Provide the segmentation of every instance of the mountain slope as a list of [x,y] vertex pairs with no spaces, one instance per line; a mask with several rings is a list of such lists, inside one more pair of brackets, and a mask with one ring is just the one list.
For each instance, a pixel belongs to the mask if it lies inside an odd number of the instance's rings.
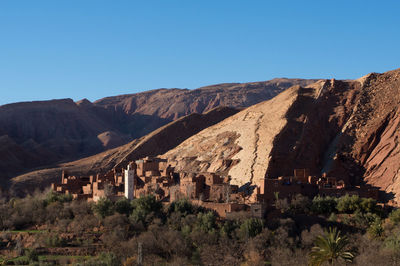
[[65,170],[72,174],[82,175],[108,171],[115,167],[118,168],[125,167],[130,161],[149,156],[156,156],[165,152],[177,146],[184,140],[206,128],[217,123],[238,112],[237,109],[226,107],[219,107],[202,114],[193,114],[183,117],[164,126],[139,139],[133,141],[120,147],[103,152],[99,154],[75,161],[58,165],[58,166],[48,169],[44,169],[31,172],[16,177],[11,180],[13,187],[20,191],[22,191],[32,186],[48,186],[51,182],[58,181],[61,175],[62,170]]
[[[64,161],[68,161],[91,155],[127,143],[135,138],[139,138],[166,124],[183,116],[193,113],[204,113],[215,107],[224,105],[232,107],[246,107],[252,104],[274,97],[276,94],[294,84],[308,84],[313,80],[289,79],[276,79],[271,81],[239,84],[220,84],[194,90],[178,89],[162,89],[133,94],[105,98],[93,103],[85,99],[75,103],[70,99],[35,102],[28,102],[11,104],[0,106],[0,136],[6,136],[19,147],[21,155],[13,158],[6,156],[1,158],[4,162],[0,167],[0,179],[6,180],[11,177],[31,169]],[[4,151],[5,154],[13,151]]]
[[228,119],[193,136],[174,149],[162,156],[178,160],[178,169],[186,171],[214,171],[231,175],[233,183],[240,185],[248,183],[255,184],[265,176],[274,177],[291,174],[294,168],[309,168],[314,175],[319,175],[325,172],[332,176],[342,179],[348,184],[357,185],[366,182],[379,187],[386,192],[383,197],[387,199],[400,194],[400,150],[399,146],[400,128],[400,69],[382,74],[371,74],[357,80],[340,81],[336,80],[325,80],[305,87],[295,86],[281,93],[273,99],[248,108]]
[[193,113],[201,113],[206,112],[218,106],[239,107],[247,107],[272,98],[284,90],[294,85],[298,85],[305,86],[314,82],[317,80],[293,79],[288,79],[282,78],[263,82],[241,83],[230,83],[220,84],[199,88],[194,90],[180,89],[160,89],[137,94],[115,96],[102,99],[95,102],[96,105],[108,108],[117,108],[121,109],[128,114],[137,114],[155,116],[166,119],[173,120],[179,117]]
[[[373,73],[356,80],[321,80],[312,84],[291,87],[272,99],[249,107],[223,120],[213,122],[211,127],[205,124],[193,131],[186,131],[185,137],[175,141],[176,133],[182,131],[182,127],[171,124],[129,144],[105,153],[76,162],[65,164],[56,169],[58,174],[49,169],[51,175],[35,172],[13,179],[15,185],[36,182],[38,177],[44,177],[43,182],[59,176],[62,167],[78,172],[110,169],[114,166],[123,167],[129,160],[163,153],[162,157],[176,160],[176,169],[189,172],[202,172],[207,171],[231,175],[233,184],[243,185],[257,184],[265,177],[276,177],[284,175],[291,175],[294,168],[309,168],[314,176],[325,172],[344,181],[350,185],[358,185],[366,182],[383,189],[383,199],[397,199],[400,194],[400,145],[400,69],[381,74]],[[198,124],[197,114],[175,121],[183,126],[185,119],[195,118],[186,129]],[[123,108],[110,103],[107,108]],[[136,111],[125,106],[124,112]]]
[[[312,97],[317,93],[317,89],[305,89],[299,86],[294,86],[280,94],[271,100],[252,106],[231,117],[216,125],[206,129],[194,136],[190,138],[174,149],[164,154],[163,157],[169,158],[177,161],[177,169],[184,171],[189,171],[202,172],[207,171],[230,175],[232,179],[232,184],[242,185],[249,183],[257,184],[265,175],[269,163],[268,159],[274,147],[274,139],[283,129],[288,123],[286,115],[291,107],[303,96]],[[317,87],[322,83],[318,83],[313,86]]]

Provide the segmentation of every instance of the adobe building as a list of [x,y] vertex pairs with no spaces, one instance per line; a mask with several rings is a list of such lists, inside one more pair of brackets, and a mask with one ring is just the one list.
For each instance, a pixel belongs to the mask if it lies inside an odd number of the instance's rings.
[[325,174],[320,177],[312,176],[308,169],[294,169],[293,176],[284,176],[276,178],[263,178],[257,182],[258,186],[250,184],[241,188],[230,184],[230,178],[213,173],[197,173],[175,172],[174,163],[166,159],[146,157],[129,163],[126,169],[117,170],[115,169],[106,173],[81,177],[71,176],[63,171],[60,184],[52,184],[53,190],[59,193],[71,194],[74,199],[85,199],[89,201],[98,201],[102,196],[115,200],[124,197],[130,200],[148,195],[154,195],[156,199],[166,203],[182,199],[187,199],[201,206],[212,209],[224,218],[235,212],[246,211],[253,217],[264,217],[266,209],[273,206],[277,197],[281,199],[286,198],[290,201],[295,195],[300,194],[312,198],[317,195],[338,197],[347,194],[378,199],[379,190],[370,186],[365,185],[361,187],[347,187],[344,181],[333,177],[329,177]]
[[105,174],[99,174],[95,175],[78,177],[76,176],[70,176],[67,172],[63,171],[62,173],[61,184],[53,183],[51,185],[52,189],[57,192],[65,194],[71,194],[74,199],[86,199],[90,201],[96,201],[102,197],[119,198],[124,195],[123,191],[124,185],[122,179],[122,173],[113,170]]
[[293,176],[279,177],[275,179],[267,178],[262,182],[264,189],[259,191],[258,201],[266,204],[272,206],[277,197],[281,199],[287,198],[290,201],[295,195],[300,194],[312,198],[318,195],[323,196],[340,197],[347,194],[352,195],[357,195],[361,197],[368,197],[377,200],[379,199],[379,189],[368,185],[352,187],[346,186],[345,182],[334,177],[329,177],[324,173],[321,177],[311,176],[309,170],[305,169],[295,169]]

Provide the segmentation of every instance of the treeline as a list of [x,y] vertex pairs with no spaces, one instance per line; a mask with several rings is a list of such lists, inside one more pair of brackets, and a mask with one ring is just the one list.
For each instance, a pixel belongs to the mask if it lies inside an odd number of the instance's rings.
[[[39,230],[34,246],[25,248],[13,243],[15,249],[20,248],[18,254],[30,263],[38,263],[41,249],[51,247],[82,247],[89,257],[82,262],[75,262],[81,265],[136,265],[140,256],[144,265],[304,265],[314,262],[344,263],[345,258],[341,256],[328,258],[319,251],[318,256],[314,256],[319,244],[324,239],[332,236],[334,228],[337,237],[348,239],[341,251],[352,255],[351,260],[354,265],[396,265],[400,263],[400,210],[386,211],[371,199],[365,199],[354,196],[347,196],[339,198],[319,197],[312,199],[298,195],[291,201],[277,197],[275,204],[275,211],[270,212],[267,219],[248,218],[245,213],[239,213],[232,219],[221,219],[212,211],[196,206],[185,200],[181,200],[164,206],[152,196],[136,199],[131,201],[124,199],[114,202],[108,199],[100,199],[97,204],[73,200],[69,196],[48,192],[20,199],[1,200],[0,205],[0,229],[4,231],[0,237],[4,243],[12,230]],[[331,233],[325,231],[331,227]]]

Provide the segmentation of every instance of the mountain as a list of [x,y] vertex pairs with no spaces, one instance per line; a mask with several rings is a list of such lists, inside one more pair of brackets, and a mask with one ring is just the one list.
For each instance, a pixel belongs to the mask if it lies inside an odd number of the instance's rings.
[[322,80],[307,86],[295,86],[283,92],[271,100],[252,106],[188,139],[175,148],[167,152],[163,156],[177,161],[177,168],[184,171],[204,171],[217,172],[231,175],[232,183],[240,185],[257,184],[264,176],[273,177],[291,175],[294,168],[309,168],[312,174],[319,175],[326,171],[330,175],[344,180],[347,184],[356,185],[366,182],[380,188],[386,192],[383,196],[388,199],[400,194],[400,150],[399,146],[400,128],[400,69],[381,74],[373,73],[357,80]]
[[229,107],[217,107],[203,114],[191,114],[178,119],[158,129],[143,137],[117,148],[112,149],[83,159],[58,165],[52,168],[33,171],[16,177],[12,179],[12,186],[19,191],[23,191],[27,188],[43,186],[47,186],[52,182],[58,181],[63,170],[67,171],[71,174],[83,175],[109,171],[113,168],[119,168],[126,167],[130,161],[142,158],[148,156],[156,156],[162,154],[178,145],[186,139],[202,130],[211,126],[240,111]]
[[[356,80],[322,80],[312,83],[292,86],[271,99],[251,106],[235,114],[231,113],[191,131],[186,130],[199,123],[198,115],[190,115],[176,121],[126,145],[79,161],[63,164],[58,168],[33,172],[12,179],[16,187],[36,183],[48,184],[49,180],[59,177],[62,168],[78,173],[110,169],[115,166],[123,168],[129,160],[159,154],[176,162],[176,169],[189,172],[214,172],[231,175],[232,183],[240,186],[257,184],[265,177],[290,176],[295,168],[309,168],[312,175],[320,175],[325,172],[330,176],[338,177],[351,186],[367,183],[382,189],[384,199],[397,199],[400,194],[400,150],[399,146],[400,132],[400,69],[381,74],[373,73]],[[98,104],[106,108],[122,110],[126,114],[144,114],[133,103],[137,101],[138,96],[120,96],[119,100],[111,98]],[[160,105],[159,109],[154,109],[151,114],[164,119],[171,119],[177,112]],[[149,96],[147,104],[151,110],[156,100]],[[185,124],[186,119],[192,119],[185,131],[180,127]],[[182,133],[184,137],[174,140]],[[163,90],[154,93],[169,93]]]
[[[221,84],[200,88],[195,90],[179,89],[162,89],[149,91],[141,93],[104,98],[93,103],[85,99],[75,103],[70,99],[17,103],[0,106],[0,137],[4,138],[8,144],[2,148],[2,162],[0,166],[0,183],[4,183],[11,177],[38,167],[48,166],[85,157],[125,144],[134,139],[139,138],[168,123],[191,113],[204,113],[218,106],[239,107],[246,107],[273,97],[280,92],[295,84],[309,84],[314,80],[288,79],[275,79],[267,82]],[[12,156],[7,155],[16,151],[18,146],[18,155]]]
[[202,113],[219,106],[235,107],[247,107],[272,98],[284,90],[294,85],[299,85],[304,86],[314,82],[317,80],[291,79],[281,78],[263,82],[241,83],[228,83],[202,87],[194,90],[180,89],[164,89],[154,90],[136,94],[124,95],[104,98],[95,102],[96,105],[108,108],[114,108],[121,109],[128,114],[136,114],[154,116],[170,120],[174,120],[182,116],[192,113]]

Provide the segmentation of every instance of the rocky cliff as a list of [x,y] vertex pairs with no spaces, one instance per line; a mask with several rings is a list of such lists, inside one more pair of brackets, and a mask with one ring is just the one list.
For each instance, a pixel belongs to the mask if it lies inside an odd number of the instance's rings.
[[[161,89],[135,94],[118,96],[105,98],[93,103],[85,99],[75,103],[70,99],[35,102],[28,102],[11,104],[0,106],[0,135],[8,144],[2,147],[0,155],[0,182],[4,181],[18,173],[25,172],[33,168],[84,157],[125,144],[134,139],[139,138],[166,124],[183,116],[193,113],[204,113],[218,106],[245,107],[270,98],[294,84],[307,84],[314,81],[295,79],[276,79],[271,81],[239,84],[225,84],[215,85],[194,90],[178,89]],[[18,146],[18,156],[9,156],[17,150]]]
[[274,177],[291,174],[294,168],[310,168],[312,174],[319,175],[325,172],[332,176],[342,179],[349,184],[354,185],[366,182],[385,190],[384,196],[387,200],[400,193],[400,182],[399,178],[400,168],[399,132],[400,82],[400,69],[382,74],[371,74],[357,80],[346,81],[330,80],[322,80],[308,86],[295,86],[283,92],[271,100],[250,107],[216,125],[209,128],[190,138],[162,156],[177,160],[179,169],[185,171],[210,171],[231,175],[233,183],[240,185],[255,184],[265,176]]
[[[14,185],[25,184],[39,181],[44,184],[52,178],[59,178],[59,172],[63,168],[80,173],[125,166],[129,160],[159,154],[177,162],[177,169],[189,172],[214,172],[230,175],[233,183],[241,186],[258,184],[264,177],[275,177],[292,174],[293,168],[309,168],[314,176],[324,172],[341,179],[352,186],[366,182],[378,187],[386,192],[381,195],[386,199],[397,198],[400,193],[400,151],[399,147],[400,127],[400,69],[381,74],[372,73],[357,80],[322,80],[309,84],[296,85],[284,90],[273,99],[255,104],[235,114],[224,115],[208,124],[207,121],[215,116],[213,111],[206,116],[190,115],[177,121],[129,144],[76,162],[64,164],[58,168],[30,173],[13,179]],[[103,100],[98,104],[106,108],[122,110],[126,114],[142,114],[137,104],[139,97],[130,95],[117,99],[111,98]],[[176,108],[166,108],[154,99],[141,104],[160,107],[153,109],[150,113],[164,119],[172,119],[181,114]],[[169,92],[162,90],[148,93],[161,95]],[[208,107],[203,107],[195,111],[203,112]],[[183,97],[188,91],[175,98]],[[184,138],[179,137],[183,131]]]
[[58,182],[63,170],[67,171],[71,174],[83,175],[109,171],[113,168],[120,168],[125,167],[130,161],[142,158],[148,156],[156,156],[162,154],[178,145],[191,136],[237,113],[239,110],[228,107],[217,107],[203,114],[191,114],[178,119],[158,129],[143,137],[117,148],[112,149],[83,159],[58,165],[51,168],[34,171],[15,177],[11,180],[12,186],[19,191],[24,191],[32,187],[47,186],[52,182]]

